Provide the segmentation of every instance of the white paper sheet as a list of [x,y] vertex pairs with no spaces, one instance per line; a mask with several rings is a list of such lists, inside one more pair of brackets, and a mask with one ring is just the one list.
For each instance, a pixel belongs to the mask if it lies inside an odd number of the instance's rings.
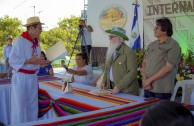
[[58,42],[46,51],[46,55],[48,60],[51,61],[53,61],[64,57],[67,56],[67,51],[63,43],[61,42],[63,41],[60,41]]

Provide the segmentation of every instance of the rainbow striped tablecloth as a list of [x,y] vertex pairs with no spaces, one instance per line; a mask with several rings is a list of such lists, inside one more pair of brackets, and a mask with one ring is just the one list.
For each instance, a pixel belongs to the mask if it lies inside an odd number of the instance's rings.
[[[38,80],[39,82],[48,81],[60,80],[62,79],[57,77],[51,76],[38,76]],[[0,85],[11,84],[11,79],[3,79],[1,80],[0,81]]]
[[39,90],[39,117],[41,117],[45,114],[46,114],[52,107],[54,112],[57,117],[66,116],[74,114],[77,114],[85,112],[97,110],[101,109],[101,108],[94,106],[86,104],[85,103],[76,101],[72,99],[62,97],[57,99],[53,99],[47,91],[40,89]]
[[158,101],[158,99],[153,100],[149,101],[148,101],[137,104],[132,106],[128,104],[126,105],[113,107],[111,108],[100,110],[90,113],[86,114],[82,116],[74,117],[67,119],[62,119],[59,121],[54,121],[47,123],[43,123],[35,125],[37,126],[46,126],[50,125],[55,126],[61,125],[70,126],[80,125],[89,126],[102,126],[100,125],[107,126],[114,126],[123,125],[138,126],[140,120],[142,116],[146,111],[149,107]]
[[[110,95],[101,96],[97,96],[90,94],[88,89],[85,89],[73,86],[73,92],[70,94],[82,97],[89,99],[91,99],[95,101],[99,101],[103,103],[107,103],[111,105],[112,106],[116,106],[124,104],[126,104],[130,103],[135,102],[135,100],[124,98],[118,96]],[[46,82],[41,82],[40,84],[47,86],[51,88],[53,88],[59,91],[61,91],[62,87],[62,83],[55,81],[48,81]]]

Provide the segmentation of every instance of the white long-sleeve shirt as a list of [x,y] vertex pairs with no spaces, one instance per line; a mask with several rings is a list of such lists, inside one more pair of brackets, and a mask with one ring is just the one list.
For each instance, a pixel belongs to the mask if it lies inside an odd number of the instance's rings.
[[[38,70],[40,66],[40,65],[25,64],[25,62],[26,60],[31,58],[33,54],[32,53],[32,42],[30,42],[30,41],[26,39],[21,36],[19,36],[15,41],[12,48],[10,55],[9,61],[10,65],[14,70],[18,71],[20,69],[34,70]],[[41,50],[39,45],[36,49],[36,53],[40,56]]]

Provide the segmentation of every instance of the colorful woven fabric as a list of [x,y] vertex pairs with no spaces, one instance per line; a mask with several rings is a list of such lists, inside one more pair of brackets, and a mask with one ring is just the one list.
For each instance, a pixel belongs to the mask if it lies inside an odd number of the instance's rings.
[[49,81],[60,80],[62,79],[57,77],[51,76],[38,76],[38,81],[40,82]]
[[[120,108],[116,108],[111,110],[107,110],[103,112],[97,112],[93,114],[89,114],[84,116],[72,118],[70,119],[59,121],[54,122],[45,124],[41,124],[41,125],[42,126],[46,126],[50,125],[54,126],[58,125],[73,126],[77,125],[92,126],[101,126],[99,125],[108,126],[114,126],[123,125],[138,126],[139,121],[148,108],[156,102],[158,101],[158,99],[154,99],[156,100],[153,100],[130,106],[128,106]],[[40,125],[36,125],[39,126],[41,126]]]
[[3,79],[1,80],[0,81],[0,85],[11,84],[11,79]]
[[98,107],[89,105],[84,103],[78,102],[77,101],[66,98],[60,98],[55,100],[51,98],[51,97],[45,90],[39,89],[39,117],[41,117],[46,113],[52,108],[54,109],[55,113],[58,117],[65,116],[73,114],[77,114],[79,113],[91,111],[95,110],[99,110],[100,108]]
[[[38,80],[39,82],[48,81],[61,80],[61,78],[59,78],[51,76],[38,76]],[[7,84],[11,84],[11,79],[2,79],[1,81],[0,79],[0,84],[4,84],[2,85]]]
[[[110,95],[100,96],[96,96],[89,93],[89,90],[79,88],[75,87],[73,87],[73,91],[72,93],[80,96],[89,98],[101,101],[101,102],[105,102],[110,104],[117,105],[127,104],[128,103],[135,102],[135,100],[131,100],[129,99],[123,98],[116,96]],[[50,81],[46,82],[42,82],[41,84],[43,84],[52,88],[54,88],[60,90],[62,89],[62,84],[58,82]]]

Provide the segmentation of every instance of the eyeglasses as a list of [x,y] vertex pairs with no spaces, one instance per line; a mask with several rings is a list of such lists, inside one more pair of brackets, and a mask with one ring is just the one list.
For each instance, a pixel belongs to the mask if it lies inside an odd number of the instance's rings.
[[111,39],[115,37],[118,37],[116,36],[109,36],[110,40]]
[[36,28],[40,29],[38,30],[42,30],[42,26]]

